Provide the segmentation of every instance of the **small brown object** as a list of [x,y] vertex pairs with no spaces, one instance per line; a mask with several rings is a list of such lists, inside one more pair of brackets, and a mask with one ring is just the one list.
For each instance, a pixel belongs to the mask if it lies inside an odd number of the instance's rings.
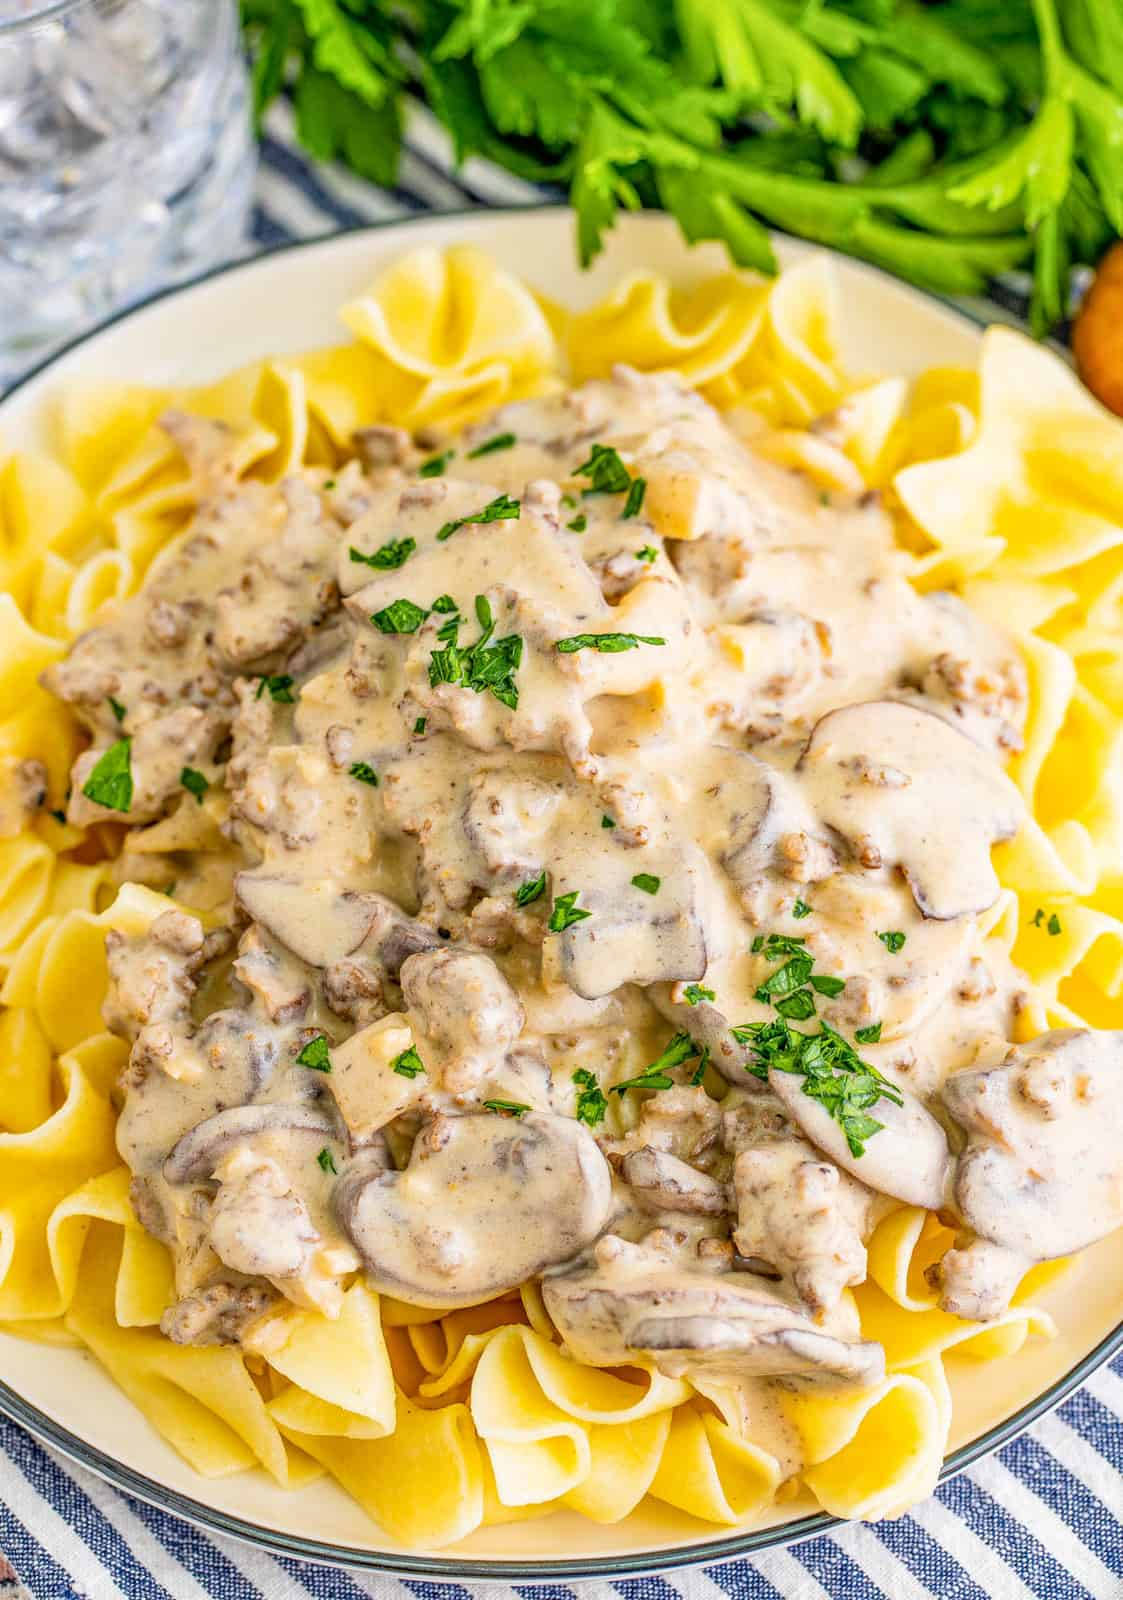
[[1106,406],[1119,415],[1123,415],[1123,241],[1119,241],[1110,248],[1101,260],[1094,279],[1075,321],[1072,336],[1072,347],[1079,374],[1092,393]]

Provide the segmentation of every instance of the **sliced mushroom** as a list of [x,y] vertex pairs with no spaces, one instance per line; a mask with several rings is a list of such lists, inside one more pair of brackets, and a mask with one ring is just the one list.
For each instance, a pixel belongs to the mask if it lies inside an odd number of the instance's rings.
[[991,755],[933,713],[892,701],[870,701],[830,712],[817,723],[797,768],[819,818],[842,836],[865,867],[900,866],[922,916],[943,919],[980,913],[993,903],[1000,889],[990,858],[992,844],[1013,837],[1025,815],[1022,797]]
[[445,1087],[455,1092],[471,1089],[483,1077],[496,1070],[521,1033],[526,1018],[520,1001],[490,956],[466,949],[445,947],[410,955],[401,966],[400,979],[412,1026],[426,1041],[423,1052],[432,1068],[441,1073]]
[[307,881],[268,873],[241,871],[234,880],[237,898],[249,915],[297,956],[315,967],[328,967],[354,951],[369,933],[376,914],[375,898],[345,890],[330,881]]
[[681,1267],[653,1250],[609,1236],[597,1247],[595,1266],[547,1277],[542,1284],[546,1306],[574,1359],[596,1366],[615,1366],[633,1362],[637,1354],[648,1355],[671,1377],[697,1372],[734,1381],[757,1376],[803,1375],[867,1384],[877,1381],[884,1369],[883,1351],[875,1342],[849,1342],[816,1326],[808,1316],[754,1276],[740,1273],[712,1273]]
[[696,848],[684,842],[676,857],[645,850],[642,864],[659,883],[655,894],[637,888],[632,879],[641,863],[629,852],[626,860],[610,862],[610,868],[580,889],[580,907],[590,915],[567,928],[559,937],[562,969],[567,983],[581,997],[591,1001],[611,993],[628,983],[647,985],[663,981],[692,981],[702,978],[707,964],[705,931],[701,912],[704,868]]
[[594,1239],[606,1222],[612,1202],[610,1171],[591,1134],[576,1120],[536,1111],[517,1119],[487,1112],[437,1117],[421,1128],[405,1171],[389,1171],[366,1159],[349,1163],[334,1188],[334,1202],[340,1223],[359,1251],[373,1287],[425,1307],[448,1308],[476,1303],[520,1284],[544,1268],[570,1259]]
[[866,1110],[883,1127],[864,1141],[864,1153],[857,1157],[851,1152],[844,1131],[822,1102],[804,1093],[802,1075],[771,1070],[768,1085],[809,1140],[840,1166],[869,1187],[912,1205],[938,1210],[945,1202],[950,1161],[947,1137],[942,1127],[913,1094],[901,1089],[902,1106],[882,1097]]
[[1028,1264],[1078,1251],[1123,1224],[1123,1033],[1056,1029],[1025,1045],[1011,1047],[1001,1064],[953,1074],[943,1089],[944,1104],[969,1137],[958,1164],[953,1193],[958,1214],[977,1237],[1017,1259],[1004,1263],[993,1250],[976,1251],[969,1261],[944,1258],[945,1297],[987,1316],[1000,1313]]
[[625,1156],[622,1165],[623,1176],[642,1203],[653,1212],[675,1212],[699,1215],[723,1215],[729,1208],[729,1196],[725,1185],[670,1153],[645,1146]]
[[233,1145],[271,1134],[314,1135],[321,1139],[332,1136],[334,1130],[331,1118],[311,1107],[295,1104],[267,1103],[233,1106],[219,1112],[196,1125],[176,1143],[164,1163],[163,1173],[168,1183],[188,1183],[208,1178]]

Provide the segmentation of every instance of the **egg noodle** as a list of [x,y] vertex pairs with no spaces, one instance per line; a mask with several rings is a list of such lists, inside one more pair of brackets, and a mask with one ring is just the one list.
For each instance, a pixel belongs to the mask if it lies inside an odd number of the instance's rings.
[[[355,1280],[336,1320],[290,1305],[257,1324],[245,1346],[178,1346],[158,1331],[173,1286],[169,1252],[136,1220],[115,1146],[113,1092],[128,1046],[105,1029],[106,929],[142,932],[170,901],[135,883],[115,891],[112,866],[126,830],[110,821],[77,827],[62,820],[70,766],[85,741],[68,708],[37,681],[105,604],[136,592],[152,559],[187,522],[197,492],[180,452],[154,421],[170,404],[237,428],[239,472],[273,482],[302,465],[337,465],[350,454],[353,430],[377,420],[409,428],[461,425],[504,402],[606,374],[614,363],[678,372],[718,408],[755,414],[754,447],[832,490],[882,489],[921,590],[950,587],[1017,638],[1031,682],[1025,745],[1009,766],[1034,819],[994,855],[1004,891],[984,926],[1036,985],[1019,1036],[1065,1026],[1123,1027],[1123,807],[1119,755],[1123,710],[1123,425],[1098,408],[1056,356],[1007,329],[985,334],[978,371],[932,370],[916,380],[847,378],[836,355],[839,308],[829,263],[812,257],[768,285],[731,273],[679,292],[659,277],[634,273],[592,310],[567,315],[472,249],[413,252],[341,312],[352,342],[250,366],[212,385],[172,391],[111,382],[75,385],[57,397],[54,454],[15,453],[0,468],[0,796],[28,758],[46,765],[50,793],[31,826],[5,801],[0,816],[0,1324],[26,1338],[87,1347],[158,1431],[202,1474],[219,1477],[258,1466],[289,1487],[329,1472],[395,1541],[441,1547],[481,1526],[570,1507],[599,1522],[618,1522],[649,1495],[713,1524],[741,1524],[797,1490],[724,1387],[643,1370],[586,1368],[562,1353],[536,1288],[444,1315],[380,1297]],[[859,1519],[898,1515],[933,1489],[952,1421],[945,1362],[1014,1359],[1028,1337],[1050,1337],[1054,1327],[1033,1297],[1065,1264],[1034,1267],[998,1321],[971,1324],[941,1311],[924,1275],[955,1238],[934,1214],[899,1206],[869,1240],[869,1278],[853,1291],[864,1338],[884,1345],[888,1373],[873,1389],[786,1392],[781,1403],[801,1443],[801,1480],[828,1512]],[[221,847],[216,821],[194,806],[176,848]]]

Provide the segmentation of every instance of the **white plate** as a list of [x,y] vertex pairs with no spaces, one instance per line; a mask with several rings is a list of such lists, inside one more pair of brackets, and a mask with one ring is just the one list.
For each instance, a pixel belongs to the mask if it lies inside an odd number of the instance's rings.
[[[394,1549],[351,1500],[327,1480],[287,1493],[258,1471],[216,1481],[200,1478],[170,1449],[88,1354],[0,1336],[0,1408],[81,1463],[132,1493],[213,1529],[301,1557],[447,1579],[612,1576],[725,1558],[820,1531],[832,1523],[805,1501],[789,1504],[767,1525],[731,1534],[650,1501],[618,1527],[600,1527],[570,1513],[478,1531],[456,1546],[428,1556]],[[728,266],[715,245],[687,250],[672,222],[654,213],[624,218],[592,272],[577,268],[572,214],[563,207],[417,218],[277,251],[151,301],[78,342],[21,384],[0,406],[0,457],[12,448],[47,444],[51,401],[73,380],[99,378],[147,383],[206,381],[250,360],[340,341],[337,307],[365,287],[380,267],[417,245],[477,244],[543,292],[568,305],[588,305],[634,268],[654,269],[683,284]],[[954,1472],[1020,1431],[1123,1345],[1123,1255],[1114,1239],[1095,1247],[1058,1290],[1052,1307],[1062,1333],[1052,1344],[1037,1343],[1006,1363],[949,1362],[957,1409],[946,1473]],[[862,264],[839,257],[846,363],[853,371],[913,374],[930,365],[975,364],[980,329],[958,311]],[[804,257],[809,247],[783,238],[776,243],[784,263]]]

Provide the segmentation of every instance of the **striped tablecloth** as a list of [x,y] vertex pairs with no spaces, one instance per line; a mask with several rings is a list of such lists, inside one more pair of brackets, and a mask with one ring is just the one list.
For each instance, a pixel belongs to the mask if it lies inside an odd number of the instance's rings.
[[[880,1600],[1123,1600],[1123,1356],[1028,1433],[948,1484],[907,1517],[878,1527],[852,1526],[790,1548],[693,1572],[580,1585],[583,1600]],[[419,1600],[512,1600],[537,1593],[544,1600],[570,1600],[575,1592],[564,1585],[474,1585],[393,1579],[306,1564],[207,1534],[118,1492],[40,1445],[14,1424],[0,1423],[0,1549],[0,1600],[55,1600]],[[426,209],[525,203],[543,192],[485,163],[474,160],[454,176],[445,134],[422,107],[413,108],[398,187],[380,192],[341,168],[308,165],[295,147],[290,109],[283,102],[272,110],[264,143],[252,237],[259,249]],[[1016,280],[1001,293],[1002,311],[1015,314],[1025,306]]]

